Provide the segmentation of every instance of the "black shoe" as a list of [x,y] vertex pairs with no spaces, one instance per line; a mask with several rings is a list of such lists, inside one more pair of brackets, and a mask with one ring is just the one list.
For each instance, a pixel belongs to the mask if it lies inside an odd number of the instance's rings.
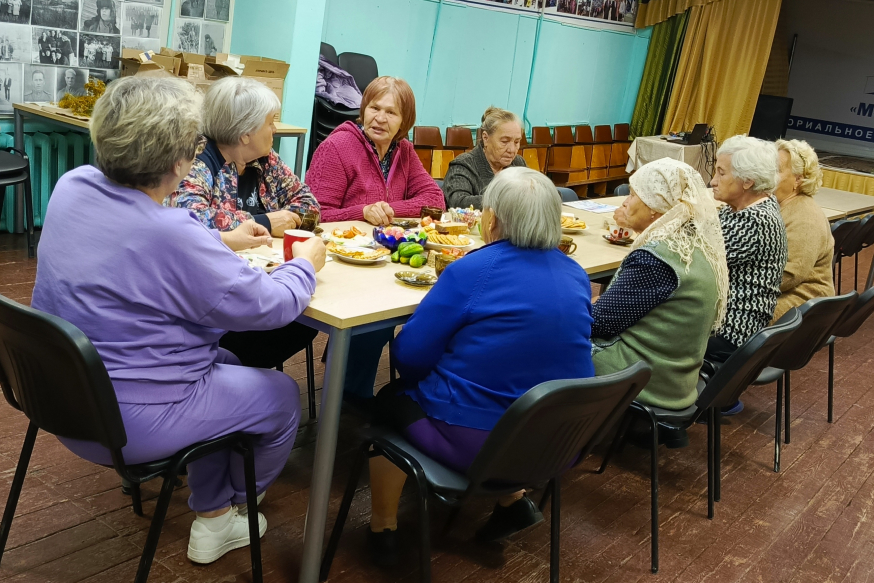
[[[659,427],[659,432],[658,443],[665,446],[670,449],[682,448],[689,445],[689,439],[685,429],[675,430]],[[641,449],[651,450],[651,433],[648,431],[636,432],[629,432],[628,439],[629,443]]]
[[385,529],[382,533],[377,533],[368,528],[367,533],[368,546],[372,563],[381,567],[388,567],[397,565],[399,561],[398,544],[398,533],[389,529]]
[[476,532],[476,538],[481,541],[486,542],[498,541],[527,528],[543,521],[544,517],[535,504],[526,496],[506,507],[497,503],[487,523]]

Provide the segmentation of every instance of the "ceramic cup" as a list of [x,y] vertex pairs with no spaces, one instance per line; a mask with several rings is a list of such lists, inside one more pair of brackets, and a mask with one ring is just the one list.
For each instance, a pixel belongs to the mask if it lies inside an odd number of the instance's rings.
[[302,221],[300,226],[300,230],[309,231],[314,231],[317,226],[319,225],[320,215],[314,212],[308,212],[302,216]]
[[306,241],[307,239],[316,236],[312,232],[296,229],[292,230],[288,230],[284,231],[283,244],[284,258],[286,262],[294,258],[292,248],[294,243]]
[[627,239],[631,237],[631,232],[629,229],[623,228],[614,223],[610,223],[608,231],[608,236],[611,240],[615,241],[619,241]]
[[560,240],[559,246],[558,247],[560,251],[567,255],[571,255],[575,252],[577,248],[576,244],[570,236],[563,236]]

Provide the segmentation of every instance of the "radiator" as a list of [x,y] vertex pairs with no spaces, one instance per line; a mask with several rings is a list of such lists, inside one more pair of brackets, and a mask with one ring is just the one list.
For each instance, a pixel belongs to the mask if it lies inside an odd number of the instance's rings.
[[[46,133],[25,133],[25,151],[31,162],[31,180],[34,208],[34,225],[41,227],[51,193],[59,178],[68,171],[90,161],[91,144],[88,135],[76,132],[44,134]],[[0,211],[0,231],[12,232],[14,215],[14,187],[7,187],[3,205]],[[14,142],[12,134],[0,133],[0,147],[12,147]]]

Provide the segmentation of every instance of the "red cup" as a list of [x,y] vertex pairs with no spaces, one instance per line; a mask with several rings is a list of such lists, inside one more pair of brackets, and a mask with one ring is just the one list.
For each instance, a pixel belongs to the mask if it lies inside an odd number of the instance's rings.
[[306,241],[308,239],[315,236],[313,232],[295,229],[293,230],[288,230],[284,231],[283,245],[284,255],[284,260],[288,261],[294,258],[292,247],[294,243]]

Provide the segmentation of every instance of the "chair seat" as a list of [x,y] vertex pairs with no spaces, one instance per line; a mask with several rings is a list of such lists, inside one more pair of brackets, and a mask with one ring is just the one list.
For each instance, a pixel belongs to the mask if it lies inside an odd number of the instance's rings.
[[0,188],[21,183],[28,179],[28,171],[16,171],[18,172],[0,173]]
[[378,446],[383,442],[400,449],[419,463],[431,488],[437,492],[461,495],[468,489],[470,483],[466,476],[455,472],[445,467],[417,449],[398,433],[384,428],[371,427],[368,432],[368,439]]
[[647,406],[655,415],[658,421],[667,423],[673,425],[680,425],[687,422],[693,417],[697,410],[697,408],[694,404],[682,410],[673,410],[647,405]]
[[785,372],[784,370],[772,367],[766,367],[759,376],[752,384],[756,386],[770,384],[775,382],[781,378]]
[[28,160],[27,160],[21,156],[9,153],[4,151],[0,151],[0,175],[19,173],[26,170],[28,167]]

